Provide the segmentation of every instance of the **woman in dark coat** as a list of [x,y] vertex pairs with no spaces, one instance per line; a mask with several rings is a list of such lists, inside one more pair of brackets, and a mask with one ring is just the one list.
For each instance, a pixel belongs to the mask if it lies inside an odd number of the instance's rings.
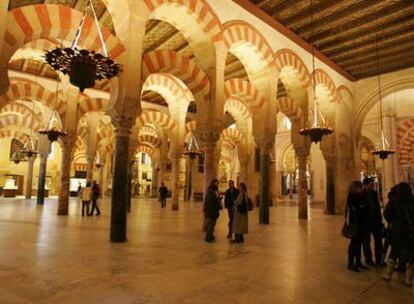
[[362,183],[359,181],[355,181],[350,184],[347,200],[346,211],[346,220],[349,226],[352,233],[352,237],[348,249],[348,269],[356,272],[360,272],[360,269],[369,269],[361,263],[361,250],[363,238],[367,229],[365,220],[366,216],[367,208],[364,199]]
[[387,205],[384,211],[384,217],[391,227],[391,235],[390,239],[391,247],[391,251],[387,263],[387,268],[383,275],[384,280],[391,280],[392,275],[397,258],[407,262],[406,269],[406,276],[405,281],[406,285],[411,286],[411,284],[413,273],[412,265],[414,261],[414,198],[412,194],[410,184],[403,182],[397,186],[397,194]]
[[218,179],[213,179],[208,188],[204,204],[204,210],[206,223],[205,227],[206,231],[205,241],[210,243],[215,241],[214,230],[216,223],[217,219],[219,216],[219,212],[222,208],[219,194],[218,189]]
[[244,242],[244,234],[248,234],[248,198],[246,185],[243,183],[239,183],[239,193],[236,200],[234,202],[234,214],[233,227],[233,231],[235,235],[235,239],[231,241],[234,243],[240,243]]

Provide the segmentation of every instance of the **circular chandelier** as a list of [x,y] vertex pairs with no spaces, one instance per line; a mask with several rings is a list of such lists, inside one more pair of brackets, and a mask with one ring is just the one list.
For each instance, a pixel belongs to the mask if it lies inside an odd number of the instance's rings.
[[188,156],[191,159],[195,159],[196,156],[202,154],[202,152],[199,148],[199,146],[193,132],[191,132],[189,141],[185,148],[185,149],[183,153],[184,156]]
[[[313,71],[312,76],[313,74],[313,111],[312,115],[313,119],[313,122],[309,124],[312,127],[306,127],[300,130],[299,134],[310,138],[311,142],[317,143],[321,141],[323,136],[327,136],[333,132],[333,130],[327,126],[326,122],[321,112],[317,109],[316,92],[316,88],[315,65],[315,49],[312,45],[312,65]],[[311,34],[313,38],[314,32],[313,12],[312,7],[312,0],[310,0],[310,6],[311,28]]]
[[[45,54],[45,60],[53,69],[61,72],[65,75],[69,75],[70,83],[79,88],[82,93],[86,88],[90,88],[94,86],[96,80],[109,79],[118,75],[121,71],[121,66],[115,62],[108,54],[96,14],[91,0],[88,0],[88,4],[85,10],[74,40],[71,46],[66,48],[58,47],[50,51]],[[89,8],[91,9],[98,32],[104,55],[98,53],[93,50],[82,49],[78,49],[77,44],[81,35],[87,12]]]

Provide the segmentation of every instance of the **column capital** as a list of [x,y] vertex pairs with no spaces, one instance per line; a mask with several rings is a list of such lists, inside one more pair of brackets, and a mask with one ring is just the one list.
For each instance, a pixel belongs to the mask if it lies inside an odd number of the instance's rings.
[[300,158],[305,158],[309,156],[310,152],[310,145],[302,145],[300,146],[294,146],[294,150],[297,157]]
[[270,135],[267,136],[259,138],[254,138],[256,144],[260,149],[263,153],[271,151],[274,145],[275,139],[275,137]]
[[75,133],[70,133],[65,136],[61,138],[61,142],[63,150],[64,149],[72,149],[75,147],[77,139],[77,137]]
[[110,111],[109,114],[111,118],[112,124],[113,124],[115,129],[115,133],[119,136],[125,137],[129,137],[132,128],[135,124],[136,118],[134,115],[120,114],[119,115],[117,111]]
[[205,131],[199,132],[200,139],[203,143],[205,145],[210,145],[215,144],[220,138],[220,134],[221,134],[220,130],[207,130]]

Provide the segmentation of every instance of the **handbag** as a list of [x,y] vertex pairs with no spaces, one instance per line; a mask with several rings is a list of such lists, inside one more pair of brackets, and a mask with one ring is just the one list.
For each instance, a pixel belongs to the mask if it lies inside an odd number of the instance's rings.
[[345,216],[345,220],[341,231],[341,235],[346,238],[351,239],[355,236],[355,232],[351,227],[348,222],[349,222],[348,215],[348,209],[349,207],[347,205]]
[[247,203],[245,198],[243,194],[243,200],[241,204],[237,206],[238,213],[239,212],[243,214],[247,214],[248,210],[248,203]]
[[252,199],[250,198],[248,198],[248,211],[252,211],[254,209],[254,205]]

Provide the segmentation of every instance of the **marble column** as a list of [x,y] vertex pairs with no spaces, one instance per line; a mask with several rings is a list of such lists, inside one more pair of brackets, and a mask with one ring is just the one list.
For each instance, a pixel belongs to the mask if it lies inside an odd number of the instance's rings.
[[91,155],[87,155],[87,175],[86,179],[88,182],[92,182],[93,180],[94,168],[95,154],[89,154]]
[[[307,167],[307,162],[309,154],[309,146],[299,146],[294,148],[298,163],[299,178],[298,179],[298,219],[308,219],[308,188],[306,175]],[[292,185],[290,189],[293,189]]]
[[43,152],[40,156],[39,172],[38,177],[37,198],[37,203],[38,205],[42,205],[44,204],[45,190],[47,163],[48,154],[44,153]]
[[130,154],[129,156],[130,162],[128,169],[128,184],[127,182],[128,194],[127,192],[128,199],[127,208],[128,212],[131,212],[131,208],[132,190],[132,183],[134,166],[136,161],[134,158],[134,154]]
[[269,224],[269,211],[271,194],[270,193],[270,171],[271,163],[270,165],[271,157],[271,152],[274,142],[274,137],[270,136],[269,138],[265,138],[257,141],[258,145],[260,149],[260,186],[259,192],[260,198],[259,204],[260,208],[259,213],[259,224]]
[[176,153],[172,155],[171,154],[172,172],[172,210],[177,211],[179,210],[179,192],[180,190],[179,183],[180,159],[181,153]]
[[31,199],[32,193],[33,175],[33,170],[34,164],[36,157],[36,155],[32,155],[31,157],[28,157],[28,163],[27,174],[25,194],[26,199]]
[[151,192],[151,196],[153,197],[157,197],[158,189],[158,180],[159,170],[158,166],[154,166],[153,168],[152,175]]
[[204,198],[207,191],[209,185],[212,180],[217,178],[217,171],[216,152],[217,142],[220,137],[220,132],[212,130],[213,131],[205,131],[204,133],[200,133],[200,138],[203,144],[204,150]]
[[100,166],[98,170],[99,170],[99,183],[100,189],[103,195],[104,185],[103,187],[104,183],[104,178],[106,167],[105,162],[101,162]]
[[133,122],[123,117],[123,119],[116,120],[114,124],[116,129],[114,161],[112,184],[111,213],[110,236],[110,242],[127,242],[127,220],[128,198],[128,173],[130,164],[129,159],[129,135]]
[[73,160],[76,138],[74,135],[70,136],[69,135],[62,139],[62,156],[61,160],[60,181],[60,188],[58,202],[58,206],[57,215],[68,215],[68,211],[70,191],[70,175],[71,165]]
[[325,214],[335,214],[335,163],[335,158],[332,156],[325,156],[326,168],[326,199]]
[[187,201],[191,201],[192,187],[192,174],[194,161],[194,157],[188,156],[188,158],[186,160],[186,178],[185,187],[186,185],[185,191],[185,195],[184,200]]

